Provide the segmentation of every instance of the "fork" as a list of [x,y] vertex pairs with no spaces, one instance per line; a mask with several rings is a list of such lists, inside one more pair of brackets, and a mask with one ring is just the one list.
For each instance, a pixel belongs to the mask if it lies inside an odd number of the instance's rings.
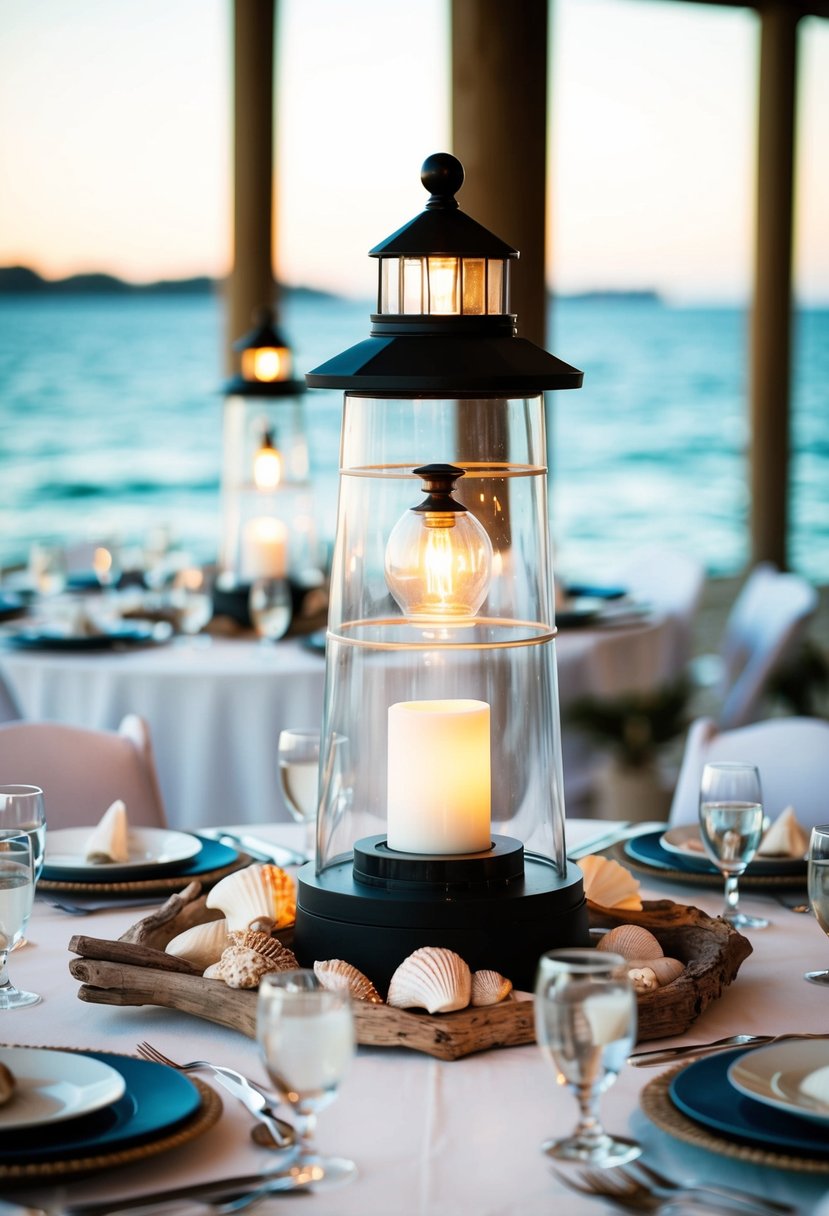
[[782,1216],[792,1216],[797,1211],[792,1205],[779,1201],[719,1185],[710,1185],[691,1182],[683,1184],[675,1182],[652,1167],[645,1164],[640,1158],[625,1168],[619,1167],[618,1172],[630,1178],[629,1170],[639,1171],[651,1185],[655,1194],[667,1197],[674,1195],[707,1197],[711,1196],[743,1205],[758,1212],[778,1213]]
[[668,1195],[660,1195],[643,1182],[623,1173],[620,1169],[582,1169],[578,1181],[571,1175],[552,1166],[552,1172],[567,1187],[582,1194],[606,1200],[610,1204],[627,1211],[655,1214],[668,1213],[675,1209],[685,1212],[695,1207],[708,1216],[735,1216],[739,1212],[746,1214],[752,1211],[758,1216],[767,1216],[770,1209],[756,1205],[752,1207],[741,1203],[739,1207],[727,1199],[718,1196],[719,1202],[713,1202],[708,1195],[697,1198],[694,1192],[679,1188]]
[[233,1068],[204,1060],[197,1060],[181,1063],[175,1062],[147,1041],[142,1041],[137,1045],[136,1050],[139,1055],[152,1062],[164,1064],[177,1070],[185,1072],[205,1069],[215,1073],[228,1076],[246,1088],[261,1096],[261,1090],[246,1076]]

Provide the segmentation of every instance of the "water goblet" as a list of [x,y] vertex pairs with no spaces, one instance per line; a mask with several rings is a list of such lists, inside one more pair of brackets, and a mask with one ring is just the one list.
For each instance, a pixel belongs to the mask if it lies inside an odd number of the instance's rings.
[[541,958],[537,975],[534,1004],[536,1037],[543,1054],[556,1071],[559,1084],[567,1084],[577,1097],[581,1115],[572,1136],[545,1142],[542,1148],[549,1157],[604,1168],[629,1162],[641,1154],[641,1147],[634,1141],[608,1134],[601,1123],[598,1111],[599,1097],[615,1080],[635,1041],[637,1021],[636,996],[627,973],[628,965],[620,955],[597,950],[572,948],[551,951]]
[[348,1182],[356,1176],[356,1167],[352,1161],[343,1158],[319,1156],[313,1139],[318,1111],[332,1102],[356,1048],[350,998],[347,993],[322,988],[312,970],[298,970],[263,975],[257,1001],[257,1038],[266,1068],[282,1099],[292,1107],[297,1137],[297,1153],[283,1173],[311,1191],[323,1190]]
[[292,617],[292,600],[290,584],[286,578],[266,578],[254,581],[249,594],[249,614],[255,630],[259,637],[266,642],[276,642],[284,636],[290,626]]
[[0,1011],[36,1004],[42,999],[38,994],[17,989],[10,981],[7,970],[7,956],[23,935],[31,912],[34,894],[34,868],[31,837],[26,833],[0,837]]
[[[46,823],[43,791],[36,785],[0,785],[0,838],[25,832],[31,839],[35,885],[43,869],[45,847]],[[21,935],[13,948],[18,949],[26,944],[26,938]]]
[[315,833],[318,804],[320,745],[320,729],[286,728],[281,731],[278,740],[278,761],[281,787],[288,810],[296,821],[306,826],[305,851],[310,857],[315,849]]
[[[816,918],[825,935],[829,935],[829,824],[812,827],[807,857],[807,882],[809,902]],[[806,980],[819,984],[829,984],[829,969],[808,971],[803,975]]]
[[170,600],[176,614],[177,626],[181,633],[191,638],[201,633],[211,620],[213,615],[212,588],[207,574],[202,568],[189,566],[178,571],[174,577]]
[[722,917],[737,928],[765,928],[769,923],[767,919],[740,912],[738,879],[754,856],[762,838],[764,817],[759,772],[755,766],[737,762],[712,762],[704,765],[700,790],[699,815],[702,842],[709,857],[725,878],[725,905]]

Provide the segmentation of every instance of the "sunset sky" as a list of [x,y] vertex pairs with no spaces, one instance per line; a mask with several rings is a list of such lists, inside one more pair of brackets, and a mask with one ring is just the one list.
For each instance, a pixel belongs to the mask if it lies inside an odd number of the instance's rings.
[[[0,265],[29,264],[50,278],[85,270],[109,271],[137,281],[202,274],[224,275],[230,263],[230,0],[0,0]],[[562,291],[611,286],[652,286],[679,300],[745,299],[751,272],[757,20],[747,11],[660,0],[554,0],[551,61],[550,282]],[[417,212],[425,200],[418,169],[426,154],[449,147],[448,0],[281,0],[277,139],[280,192],[276,265],[282,279],[368,297],[375,285],[367,250]],[[797,203],[796,283],[802,299],[829,302],[829,161],[824,144],[829,105],[829,23],[811,19],[801,25],[802,70]]]

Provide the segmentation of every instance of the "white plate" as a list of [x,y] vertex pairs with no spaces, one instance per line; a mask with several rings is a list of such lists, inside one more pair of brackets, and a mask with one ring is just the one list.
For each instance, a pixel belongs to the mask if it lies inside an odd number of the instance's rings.
[[129,858],[126,862],[91,863],[86,860],[86,847],[94,826],[46,831],[45,867],[56,874],[61,871],[87,871],[91,874],[110,877],[157,866],[168,866],[190,859],[200,851],[203,843],[196,837],[186,833],[153,828],[131,828],[128,833]]
[[[687,860],[710,866],[714,864],[703,846],[698,825],[692,824],[669,829],[661,836],[659,843],[667,852],[679,855]],[[766,857],[755,855],[749,864],[748,871],[754,875],[766,872],[772,875],[787,871],[798,872],[801,868],[805,874],[805,861],[801,858],[779,857]]]
[[12,1098],[0,1107],[0,1128],[10,1131],[59,1122],[96,1111],[117,1101],[125,1091],[125,1078],[113,1067],[79,1053],[49,1050],[40,1048],[4,1048],[0,1049],[0,1061],[8,1067],[14,1076],[16,1084]]
[[735,1088],[746,1096],[789,1113],[829,1125],[829,1092],[825,1101],[809,1096],[800,1090],[801,1082],[810,1074],[821,1068],[829,1068],[829,1040],[792,1040],[749,1050],[733,1062],[728,1071],[728,1079]]

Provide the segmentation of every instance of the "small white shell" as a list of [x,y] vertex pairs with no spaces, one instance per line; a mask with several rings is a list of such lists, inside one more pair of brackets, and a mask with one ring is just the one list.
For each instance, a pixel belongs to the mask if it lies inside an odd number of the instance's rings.
[[423,947],[417,950],[400,964],[391,979],[387,998],[388,1004],[400,1008],[425,1008],[429,1013],[446,1012],[464,1008],[469,1005],[471,994],[471,972],[464,960],[451,950],[437,947]]
[[212,964],[218,961],[227,945],[227,923],[225,918],[195,925],[174,937],[165,947],[165,952],[189,962],[203,971]]
[[627,960],[648,961],[654,958],[660,958],[664,955],[662,948],[655,936],[642,926],[627,924],[623,924],[615,927],[601,937],[596,945],[598,950],[617,953]]
[[323,988],[348,992],[355,999],[374,1004],[383,1004],[383,1000],[373,984],[362,972],[343,960],[335,959],[314,962],[313,969]]
[[659,986],[657,978],[653,970],[650,966],[643,966],[640,968],[630,968],[628,972],[628,976],[636,993],[645,993],[655,991]]
[[594,903],[607,908],[620,908],[626,910],[641,910],[642,904],[639,893],[640,883],[624,866],[614,860],[596,855],[590,855],[580,859],[577,863],[584,874],[584,892],[587,899]]
[[512,992],[513,985],[511,981],[499,973],[492,970],[480,970],[472,973],[471,996],[471,1005],[477,1007],[497,1004],[504,1000]]
[[630,960],[631,967],[648,967],[653,971],[658,985],[664,987],[678,977],[685,969],[684,964],[679,960],[669,957],[661,957],[644,960]]
[[206,907],[218,908],[224,913],[231,931],[243,931],[260,922],[266,922],[269,927],[279,928],[293,923],[296,915],[296,892],[293,880],[285,871],[274,865],[265,864],[250,866],[227,875],[216,884],[207,895]]
[[206,969],[204,978],[222,980],[230,987],[236,989],[256,989],[264,973],[281,969],[270,959],[249,947],[231,946],[224,951],[220,960]]

